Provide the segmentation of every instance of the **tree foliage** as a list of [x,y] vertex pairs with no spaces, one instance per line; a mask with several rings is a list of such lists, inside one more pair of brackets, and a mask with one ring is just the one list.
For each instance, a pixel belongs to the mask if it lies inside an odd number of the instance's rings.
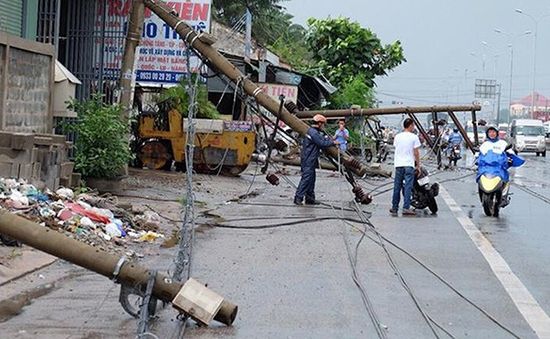
[[311,67],[311,58],[308,46],[304,43],[307,31],[303,26],[291,23],[293,16],[280,6],[285,0],[213,0],[213,13],[216,20],[229,26],[234,26],[241,18],[245,13],[247,7],[252,14],[252,35],[257,42],[262,45],[267,47],[281,58],[285,62],[300,70],[305,70]]
[[307,31],[303,26],[294,24],[287,27],[275,42],[268,47],[285,62],[289,64],[295,69],[306,72],[313,66],[310,49],[308,47],[304,42]]
[[96,94],[90,99],[82,102],[74,99],[69,102],[68,108],[77,112],[78,116],[76,123],[67,123],[64,127],[65,131],[75,132],[77,136],[75,144],[75,169],[85,177],[108,178],[114,178],[118,176],[121,170],[132,158],[127,139],[129,127],[125,121],[121,118],[122,106],[103,103],[102,95]]
[[224,24],[231,26],[235,25],[245,13],[247,8],[251,13],[253,17],[252,23],[252,35],[259,43],[265,46],[272,45],[291,24],[292,15],[288,14],[279,4],[284,0],[213,0],[213,12],[215,19]]
[[[177,85],[163,90],[155,100],[159,106],[165,106],[169,109],[173,108],[177,110],[185,117],[187,117],[189,106],[188,80],[183,77]],[[206,86],[198,83],[196,91],[197,114],[196,115],[197,118],[213,119],[219,119],[220,115],[213,103],[208,100],[208,90]]]
[[368,87],[372,88],[375,84],[374,80],[376,76],[385,75],[406,60],[403,55],[403,51],[400,41],[396,41],[391,44],[383,45],[378,37],[369,29],[361,27],[357,22],[351,22],[348,18],[326,19],[320,20],[311,17],[308,21],[309,28],[307,36],[307,43],[312,53],[312,57],[316,65],[331,82],[338,87],[343,84],[351,82],[355,76],[362,75]]
[[362,108],[368,108],[372,107],[375,100],[374,94],[374,90],[368,86],[363,75],[359,74],[352,77],[350,81],[343,83],[337,91],[330,98],[330,108],[339,109],[349,108],[353,105],[358,105]]

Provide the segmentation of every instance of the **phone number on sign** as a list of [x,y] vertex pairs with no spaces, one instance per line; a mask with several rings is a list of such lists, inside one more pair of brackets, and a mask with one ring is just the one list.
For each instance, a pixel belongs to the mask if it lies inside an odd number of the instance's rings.
[[164,72],[144,71],[137,71],[136,81],[148,81],[161,82],[174,83],[178,82],[179,78],[184,75],[183,73],[169,72]]

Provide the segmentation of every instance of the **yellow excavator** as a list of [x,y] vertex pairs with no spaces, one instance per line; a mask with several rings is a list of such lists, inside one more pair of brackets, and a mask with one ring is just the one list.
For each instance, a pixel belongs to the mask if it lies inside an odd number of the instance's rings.
[[[249,121],[233,121],[213,119],[197,119],[193,119],[195,130],[193,169],[199,173],[237,175],[246,169],[252,157],[256,143],[256,135],[253,123]],[[181,113],[175,109],[167,110],[160,110],[156,112],[145,112],[139,115],[136,136],[137,152],[137,163],[138,167],[144,166],[151,169],[160,169],[169,170],[174,162],[176,170],[185,171],[185,148],[188,119],[182,117]]]

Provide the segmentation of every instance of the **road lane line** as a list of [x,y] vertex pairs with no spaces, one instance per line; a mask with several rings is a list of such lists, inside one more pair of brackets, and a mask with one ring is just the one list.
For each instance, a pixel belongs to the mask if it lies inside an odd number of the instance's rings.
[[529,325],[535,332],[539,338],[550,339],[550,318],[541,307],[525,286],[513,272],[507,263],[475,225],[466,215],[442,185],[440,185],[440,194],[470,238],[484,257],[497,278],[503,286],[517,308]]

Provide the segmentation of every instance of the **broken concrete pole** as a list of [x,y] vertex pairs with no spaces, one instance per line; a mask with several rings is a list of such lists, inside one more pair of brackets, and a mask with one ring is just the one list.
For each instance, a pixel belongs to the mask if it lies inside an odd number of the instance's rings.
[[[145,288],[149,278],[149,270],[135,263],[125,261],[118,257],[66,236],[54,230],[39,225],[5,210],[0,210],[0,233],[18,240],[27,245],[102,275],[110,279],[114,279],[121,284]],[[167,302],[174,303],[184,284],[177,282],[162,274],[157,274],[152,293],[155,298]],[[227,325],[231,325],[235,319],[238,309],[236,305],[224,299],[217,306],[218,310],[213,319]],[[193,314],[187,314],[194,318]]]

